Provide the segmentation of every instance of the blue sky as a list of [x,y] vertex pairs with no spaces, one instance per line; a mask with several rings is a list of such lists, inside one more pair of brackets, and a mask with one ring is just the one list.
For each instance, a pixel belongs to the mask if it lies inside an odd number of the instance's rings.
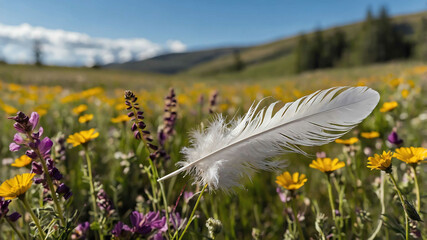
[[12,1],[0,0],[0,23],[4,25],[19,25],[24,23],[49,29],[61,29],[67,31],[83,33],[95,38],[105,38],[112,39],[123,38],[128,39],[133,38],[146,39],[151,42],[160,44],[162,49],[163,45],[170,40],[177,40],[184,44],[186,49],[198,49],[202,48],[232,45],[248,45],[271,41],[283,37],[294,35],[304,31],[311,31],[317,27],[325,28],[363,20],[368,6],[377,11],[380,6],[386,6],[392,15],[416,12],[427,10],[427,1],[405,0],[394,0],[388,1],[376,0],[338,1],[317,0],[303,1],[277,0],[273,1],[251,0],[240,1],[232,0],[165,1],[161,0],[153,1],[74,0],[66,1],[42,0],[32,0]]

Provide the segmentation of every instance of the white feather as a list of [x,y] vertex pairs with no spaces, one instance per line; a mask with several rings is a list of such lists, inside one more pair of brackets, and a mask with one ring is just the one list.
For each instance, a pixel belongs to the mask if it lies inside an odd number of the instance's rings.
[[181,168],[159,179],[161,181],[185,171],[195,175],[198,182],[203,185],[208,184],[211,190],[220,189],[226,191],[235,186],[240,186],[239,181],[246,176],[250,177],[257,170],[271,170],[280,166],[282,162],[272,161],[271,157],[287,152],[296,152],[306,154],[297,146],[316,146],[328,143],[340,137],[350,130],[368,116],[379,102],[379,93],[367,87],[338,87],[317,92],[286,104],[276,112],[273,111],[278,101],[258,111],[260,103],[255,106],[251,106],[247,113],[241,118],[228,123],[220,116],[210,124],[207,129],[192,132],[191,147],[182,150],[186,160],[178,163]]

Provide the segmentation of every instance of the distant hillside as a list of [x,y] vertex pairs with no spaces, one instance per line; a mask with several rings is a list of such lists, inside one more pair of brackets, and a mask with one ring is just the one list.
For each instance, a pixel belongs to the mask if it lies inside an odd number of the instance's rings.
[[[293,50],[298,42],[298,36],[293,36],[268,43],[248,48],[240,52],[240,56],[245,65],[245,69],[240,72],[231,73],[228,70],[235,62],[233,55],[225,55],[211,61],[200,64],[188,70],[188,73],[192,75],[201,75],[203,76],[222,73],[229,74],[237,74],[243,77],[256,77],[257,75],[268,76],[278,76],[295,72],[294,71],[292,62],[293,60]],[[427,17],[427,12],[418,13],[391,17],[392,21],[409,36],[413,34],[422,17]],[[323,34],[326,35],[330,34],[337,28],[339,28],[346,33],[348,38],[353,38],[362,25],[361,22],[331,28],[323,30]],[[309,37],[311,34],[307,34]]]
[[190,52],[180,53],[175,53],[167,54],[144,60],[140,61],[133,61],[120,64],[110,64],[103,67],[103,68],[147,72],[169,74],[173,74],[185,71],[197,65],[210,61],[214,60],[219,57],[231,54],[235,51],[240,51],[245,48],[235,47],[237,48],[224,48],[207,50]]
[[[251,47],[243,48],[226,48],[164,55],[141,61],[129,62],[121,64],[112,64],[105,66],[107,68],[145,72],[150,72],[168,74],[182,74],[200,76],[209,76],[221,74],[231,74],[249,78],[287,75],[294,72],[293,65],[293,52],[294,48],[298,42],[298,36],[294,36]],[[427,17],[427,12],[418,13],[391,17],[392,21],[409,37],[414,34],[416,28],[422,17]],[[322,31],[324,35],[330,34],[337,28],[341,29],[349,38],[353,38],[362,25],[361,22],[329,28]],[[240,71],[235,71],[236,58],[244,65],[244,69]],[[307,36],[311,36],[310,32]]]

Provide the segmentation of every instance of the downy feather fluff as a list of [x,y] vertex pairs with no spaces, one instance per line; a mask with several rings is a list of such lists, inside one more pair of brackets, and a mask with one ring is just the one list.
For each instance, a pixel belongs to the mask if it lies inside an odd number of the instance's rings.
[[177,162],[181,168],[158,180],[161,181],[185,171],[194,175],[197,182],[203,185],[207,183],[212,191],[217,189],[228,191],[235,186],[241,186],[240,181],[245,176],[250,177],[256,170],[272,170],[281,166],[282,162],[273,160],[270,158],[286,152],[296,152],[306,154],[297,146],[316,146],[326,144],[340,137],[353,128],[370,114],[379,101],[379,93],[367,87],[338,87],[316,92],[285,105],[274,113],[274,109],[278,102],[273,103],[265,108],[259,109],[260,103],[251,106],[247,113],[240,118],[227,123],[223,117],[219,116],[206,129],[196,130],[191,133],[191,147],[182,150],[186,161]]

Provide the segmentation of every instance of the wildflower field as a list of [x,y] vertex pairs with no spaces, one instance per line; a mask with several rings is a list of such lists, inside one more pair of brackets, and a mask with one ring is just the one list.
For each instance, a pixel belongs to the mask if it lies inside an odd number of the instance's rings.
[[[101,70],[0,66],[0,149],[1,153],[0,182],[0,239],[422,239],[427,237],[426,211],[427,105],[427,64],[416,62],[396,62],[374,66],[310,72],[295,76],[263,79],[224,75],[219,77],[202,79],[183,75],[169,77]],[[207,179],[211,173],[196,169],[187,174],[183,172],[162,181],[157,180],[180,168],[176,163],[182,161],[200,135],[189,132],[199,129],[206,129],[220,114],[228,121],[237,119],[248,111],[252,104],[261,101],[261,108],[279,100],[278,107],[319,90],[339,86],[366,86],[378,92],[381,100],[369,116],[346,134],[327,145],[297,148],[308,154],[289,153],[272,156],[272,161],[285,163],[271,171],[255,170],[250,166],[243,164],[252,180],[244,175],[219,174],[216,185]],[[237,152],[233,158],[245,158],[249,153]],[[210,140],[210,144],[223,144],[216,138]],[[258,154],[261,149],[248,149],[250,153]]]

